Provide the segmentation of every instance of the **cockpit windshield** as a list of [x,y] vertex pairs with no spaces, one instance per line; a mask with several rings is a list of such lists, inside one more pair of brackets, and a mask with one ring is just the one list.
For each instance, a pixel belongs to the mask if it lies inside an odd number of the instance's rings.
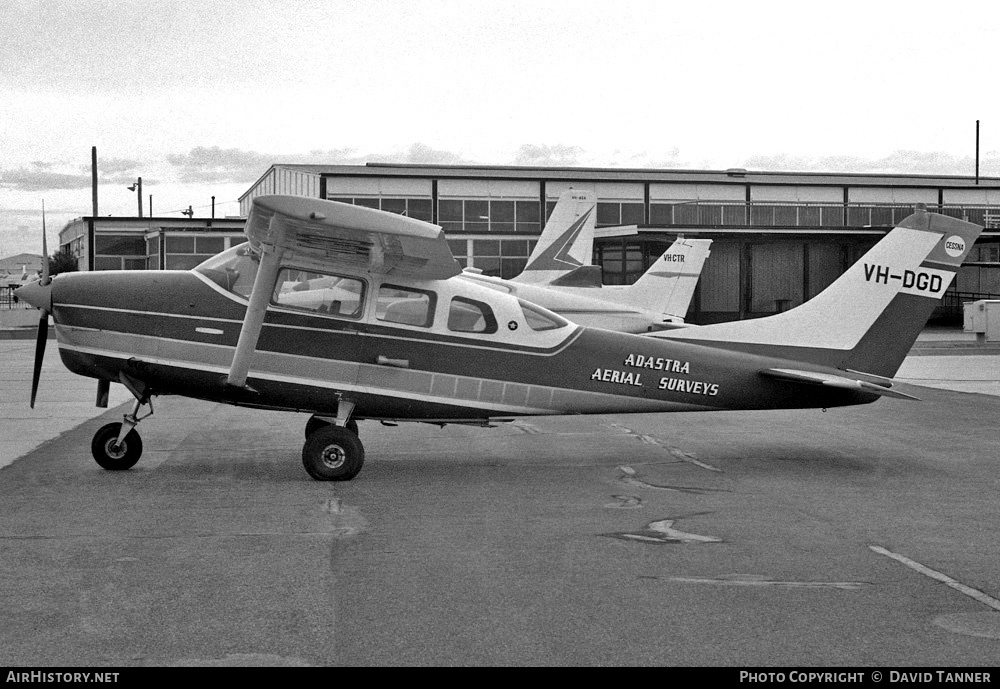
[[246,298],[250,297],[260,260],[259,255],[254,252],[249,242],[231,248],[205,261],[193,269],[205,276],[226,290]]

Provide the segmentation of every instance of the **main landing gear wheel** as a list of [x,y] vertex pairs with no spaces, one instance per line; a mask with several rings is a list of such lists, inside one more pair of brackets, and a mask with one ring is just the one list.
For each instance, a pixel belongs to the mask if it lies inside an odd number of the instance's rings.
[[[305,436],[307,440],[316,430],[334,425],[330,422],[322,419],[316,416],[312,416],[307,422],[305,429]],[[346,428],[354,433],[355,435],[359,436],[359,432],[357,422],[353,419],[351,419],[346,422]]]
[[141,456],[143,448],[140,436],[134,429],[127,433],[121,444],[117,443],[122,424],[115,422],[101,427],[93,437],[91,449],[93,457],[102,468],[115,471],[128,469],[135,465]]
[[356,434],[348,429],[330,424],[311,433],[303,448],[302,455],[304,467],[311,477],[317,480],[342,481],[349,480],[355,477],[361,469],[364,461],[364,447]]

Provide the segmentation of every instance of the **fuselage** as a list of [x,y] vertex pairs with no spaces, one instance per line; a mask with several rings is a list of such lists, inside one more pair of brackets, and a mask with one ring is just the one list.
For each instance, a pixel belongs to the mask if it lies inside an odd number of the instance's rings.
[[484,275],[464,273],[459,278],[476,283],[497,291],[509,294],[536,304],[554,312],[579,325],[636,334],[684,326],[684,317],[654,311],[628,302],[620,290],[613,287],[564,287],[517,282]]
[[[334,414],[341,398],[354,402],[354,418],[474,422],[530,415],[828,407],[871,402],[873,395],[840,389],[811,389],[804,395],[800,387],[758,375],[761,369],[788,364],[786,360],[727,351],[709,346],[582,327],[516,298],[466,280],[401,281],[358,273],[341,275],[337,284],[316,280],[331,296],[338,312],[303,306],[302,290],[279,293],[291,280],[279,282],[252,359],[246,388],[235,388],[225,382],[248,307],[246,278],[213,266],[192,271],[145,271],[69,273],[52,281],[52,309],[62,361],[74,373],[118,382],[121,375],[140,380],[156,394],[178,395],[269,409]],[[358,300],[343,307],[353,293]]]

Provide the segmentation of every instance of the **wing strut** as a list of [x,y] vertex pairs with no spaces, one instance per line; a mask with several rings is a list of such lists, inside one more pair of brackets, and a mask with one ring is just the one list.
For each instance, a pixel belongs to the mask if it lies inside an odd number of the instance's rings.
[[251,360],[255,351],[264,320],[266,309],[276,282],[284,252],[282,248],[274,248],[265,244],[261,248],[261,259],[255,279],[246,313],[229,373],[225,384],[245,389]]

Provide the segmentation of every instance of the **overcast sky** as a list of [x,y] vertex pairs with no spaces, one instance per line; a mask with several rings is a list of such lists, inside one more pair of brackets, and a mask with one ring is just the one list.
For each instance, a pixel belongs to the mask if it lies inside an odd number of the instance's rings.
[[587,0],[358,0],[158,0],[2,0],[0,15],[0,256],[39,251],[40,209],[44,198],[51,246],[66,220],[91,213],[90,147],[98,151],[100,215],[135,215],[137,195],[125,188],[142,176],[145,211],[152,194],[154,215],[176,216],[191,204],[199,216],[209,216],[214,194],[217,216],[239,213],[236,199],[274,162],[342,163],[387,162],[769,170],[974,175],[976,119],[981,121],[980,175],[1000,177],[1000,88],[997,81],[1000,4],[981,2],[835,2]]

